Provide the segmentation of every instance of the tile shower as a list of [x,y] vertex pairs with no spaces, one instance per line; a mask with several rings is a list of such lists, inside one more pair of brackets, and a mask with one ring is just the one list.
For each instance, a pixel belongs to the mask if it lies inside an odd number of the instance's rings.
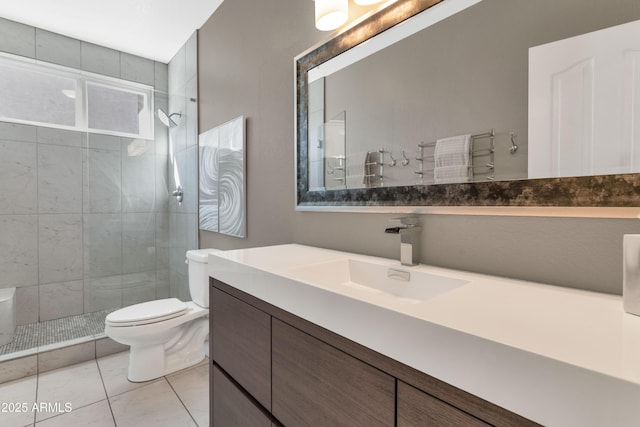
[[[103,319],[109,311],[139,302],[172,296],[189,299],[184,251],[197,247],[197,127],[195,62],[197,41],[195,33],[168,65],[58,35],[0,18],[0,51],[154,86],[155,108],[182,112],[178,126],[168,129],[156,120],[154,141],[0,122],[0,181],[4,188],[0,195],[0,288],[16,287],[17,335],[13,342],[0,347],[0,362],[103,336]],[[179,205],[170,195],[178,180],[185,189],[185,202]],[[0,382],[10,379],[0,375]]]
[[[17,325],[30,324],[86,313],[99,312],[169,295],[168,262],[169,235],[166,154],[155,145],[166,145],[166,140],[149,141],[15,124],[0,123],[0,173],[5,189],[3,199],[0,203],[0,235],[4,236],[0,245],[0,287],[17,287]],[[13,194],[19,194],[19,202],[13,199]]]

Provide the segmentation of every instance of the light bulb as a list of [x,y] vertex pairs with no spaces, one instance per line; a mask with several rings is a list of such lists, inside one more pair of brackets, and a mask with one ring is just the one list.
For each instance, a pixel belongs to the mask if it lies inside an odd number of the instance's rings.
[[358,5],[363,5],[363,6],[375,4],[380,2],[383,0],[354,0],[354,3]]
[[348,18],[348,0],[315,0],[315,22],[316,28],[322,31],[328,31],[336,29],[346,22]]

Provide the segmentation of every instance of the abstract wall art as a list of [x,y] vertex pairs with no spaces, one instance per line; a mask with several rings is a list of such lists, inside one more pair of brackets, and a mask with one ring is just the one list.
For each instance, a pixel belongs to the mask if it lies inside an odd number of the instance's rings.
[[199,138],[199,229],[216,232],[242,238],[246,237],[246,194],[245,171],[245,118],[242,116],[202,133]]

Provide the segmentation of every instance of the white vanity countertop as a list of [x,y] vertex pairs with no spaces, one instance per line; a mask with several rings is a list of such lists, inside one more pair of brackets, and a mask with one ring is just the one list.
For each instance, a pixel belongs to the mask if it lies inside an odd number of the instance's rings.
[[[209,275],[234,287],[448,383],[544,425],[559,426],[610,426],[639,425],[640,416],[640,318],[623,312],[621,297],[428,266],[404,267],[397,261],[298,245],[277,246],[220,252],[209,255]],[[359,259],[409,271],[420,271],[462,279],[469,283],[420,303],[411,303],[343,286],[320,285],[299,280],[291,271],[297,268],[342,259]]]

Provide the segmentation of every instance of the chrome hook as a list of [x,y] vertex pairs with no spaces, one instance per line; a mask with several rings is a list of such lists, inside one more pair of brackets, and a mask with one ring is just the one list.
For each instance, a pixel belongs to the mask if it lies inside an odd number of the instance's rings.
[[391,152],[388,152],[389,155],[391,160],[388,162],[388,166],[392,167],[396,166],[397,162],[395,158],[393,156]]
[[517,138],[517,134],[513,132],[510,132],[510,138],[512,146],[509,149],[509,150],[512,155],[518,150],[518,146],[515,143],[515,139]]
[[405,166],[409,165],[410,161],[410,160],[407,156],[404,149],[403,151],[402,149],[402,155],[404,159],[401,164],[403,165],[401,166]]

